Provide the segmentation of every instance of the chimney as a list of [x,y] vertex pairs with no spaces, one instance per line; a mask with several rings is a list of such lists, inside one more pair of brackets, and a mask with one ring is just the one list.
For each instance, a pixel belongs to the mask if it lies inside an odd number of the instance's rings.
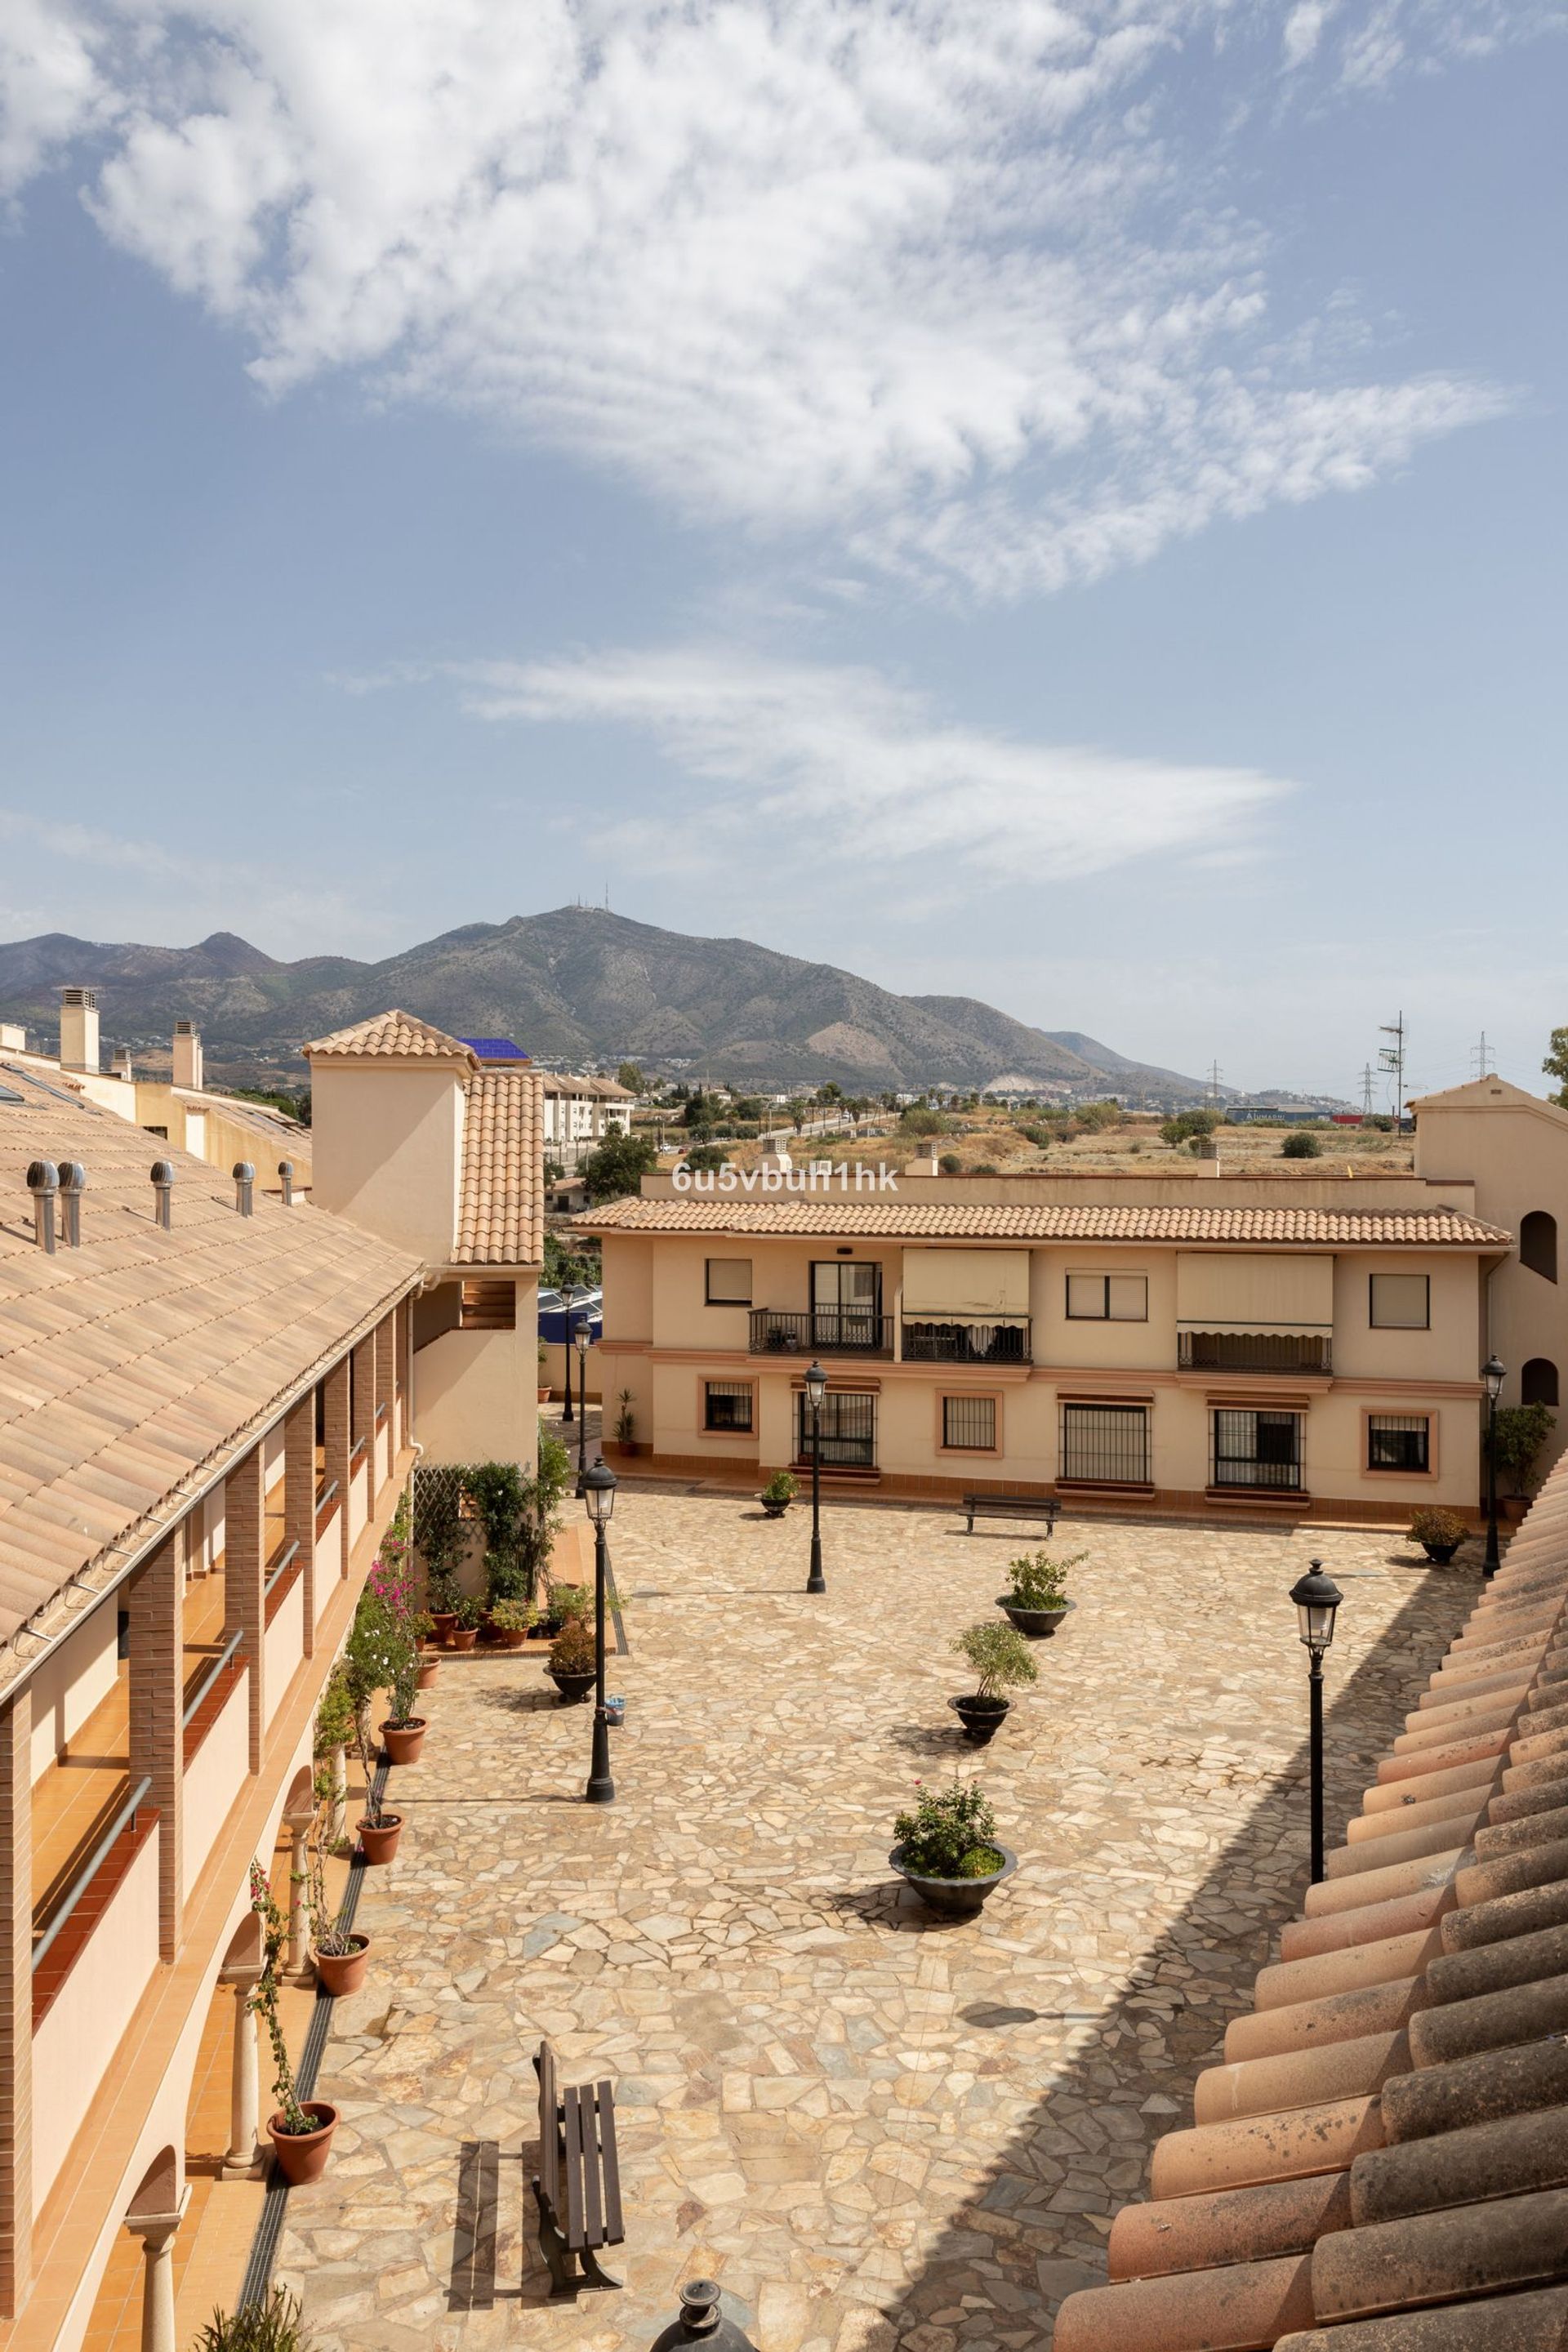
[[236,1186],[236,1207],[238,1214],[248,1218],[253,1213],[253,1190],[255,1171],[252,1163],[243,1160],[234,1164],[232,1172]]
[[128,1046],[123,1046],[114,1051],[111,1067],[111,1076],[128,1082],[133,1082],[133,1071],[132,1049]]
[[161,1159],[153,1164],[150,1177],[155,1191],[155,1223],[167,1232],[172,1227],[172,1192],[174,1180],[174,1173],[172,1164]]
[[100,1066],[98,1004],[95,990],[68,986],[61,988],[60,1059],[63,1069],[98,1072]]
[[26,1033],[24,1024],[0,1022],[0,1049],[22,1052],[26,1051]]
[[56,1229],[55,1215],[59,1180],[56,1165],[45,1160],[30,1163],[26,1174],[27,1186],[34,1198],[35,1233],[37,1244],[47,1254],[54,1254],[56,1247]]
[[293,1206],[293,1182],[295,1171],[293,1162],[286,1159],[278,1163],[278,1172],[281,1184],[282,1203],[286,1208]]
[[68,1247],[80,1247],[80,1216],[81,1196],[86,1185],[86,1170],[80,1162],[62,1161],[58,1170],[63,1240]]
[[201,1033],[190,1020],[182,1019],[175,1022],[173,1044],[173,1072],[172,1082],[174,1087],[198,1091],[204,1088],[204,1061]]

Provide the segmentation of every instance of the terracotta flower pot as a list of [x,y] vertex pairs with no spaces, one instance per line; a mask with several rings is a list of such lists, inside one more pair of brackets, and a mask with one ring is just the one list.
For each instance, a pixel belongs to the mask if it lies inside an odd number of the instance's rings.
[[502,1651],[514,1651],[522,1647],[528,1638],[529,1629],[525,1627],[505,1628],[493,1625],[490,1630],[489,1640],[492,1646]]
[[456,1612],[432,1612],[433,1634],[436,1641],[444,1642],[449,1637],[458,1622]]
[[475,1648],[478,1639],[478,1627],[464,1628],[455,1624],[445,1637],[445,1646],[452,1652],[469,1652]]
[[329,2103],[315,2100],[301,2102],[304,2112],[315,2121],[318,2126],[309,2134],[292,2134],[281,2130],[282,2116],[275,2113],[268,2120],[268,2128],[280,2172],[291,2187],[319,2179],[326,2167],[331,2140],[340,2118],[338,2110]]
[[389,1864],[395,1855],[403,1824],[402,1816],[384,1813],[379,1824],[372,1824],[362,1818],[357,1826],[360,1845],[367,1866]]
[[353,1949],[343,1954],[325,1954],[311,1948],[310,1958],[319,1983],[325,1991],[335,1998],[356,1993],[363,1986],[368,1968],[370,1939],[366,1934],[355,1933],[349,1937]]
[[418,1760],[427,1726],[425,1719],[416,1717],[398,1726],[386,1719],[377,1728],[389,1762],[395,1766],[412,1765]]
[[552,1391],[549,1385],[540,1385],[537,1393],[537,1401],[540,1405],[547,1404],[551,1400]]
[[418,1669],[417,1686],[420,1690],[428,1689],[435,1684],[438,1676],[439,1662],[432,1655],[422,1659]]

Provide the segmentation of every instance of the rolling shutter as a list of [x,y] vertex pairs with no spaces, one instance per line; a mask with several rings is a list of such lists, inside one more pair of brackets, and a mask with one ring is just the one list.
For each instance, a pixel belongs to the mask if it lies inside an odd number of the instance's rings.
[[902,1311],[906,1318],[1026,1317],[1029,1314],[1029,1253],[1026,1250],[906,1249],[904,1253]]
[[1177,1321],[1180,1329],[1222,1332],[1317,1334],[1331,1330],[1333,1318],[1333,1259],[1331,1255],[1249,1255],[1216,1252],[1177,1254]]

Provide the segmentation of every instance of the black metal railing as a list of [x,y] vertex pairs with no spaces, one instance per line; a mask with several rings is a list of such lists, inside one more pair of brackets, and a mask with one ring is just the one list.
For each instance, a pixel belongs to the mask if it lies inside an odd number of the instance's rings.
[[826,1308],[800,1313],[763,1308],[750,1312],[750,1352],[754,1353],[820,1353],[892,1356],[892,1319],[868,1310]]
[[1299,1492],[1302,1491],[1301,1417],[1293,1412],[1217,1408],[1212,1412],[1211,1486],[1236,1489]]
[[1026,1364],[1031,1360],[1031,1318],[1026,1317],[945,1320],[904,1318],[900,1354],[903,1361],[992,1365]]
[[32,1950],[31,1966],[37,1971],[110,1853],[121,1834],[128,1827],[134,1828],[137,1812],[150,1794],[153,1784],[151,1777],[144,1777],[132,1789]]
[[1331,1370],[1331,1343],[1329,1335],[1182,1331],[1178,1338],[1178,1367],[1183,1370],[1274,1374],[1329,1374]]

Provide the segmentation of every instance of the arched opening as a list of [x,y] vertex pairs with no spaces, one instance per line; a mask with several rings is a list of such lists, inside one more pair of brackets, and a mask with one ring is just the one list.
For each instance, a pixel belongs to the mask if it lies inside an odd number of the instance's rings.
[[1521,1264],[1553,1284],[1557,1279],[1557,1229],[1555,1217],[1545,1212],[1530,1212],[1522,1218],[1520,1228],[1519,1247]]
[[1524,1363],[1521,1376],[1521,1402],[1526,1405],[1539,1404],[1555,1408],[1559,1402],[1559,1378],[1557,1366],[1552,1360],[1532,1357]]

